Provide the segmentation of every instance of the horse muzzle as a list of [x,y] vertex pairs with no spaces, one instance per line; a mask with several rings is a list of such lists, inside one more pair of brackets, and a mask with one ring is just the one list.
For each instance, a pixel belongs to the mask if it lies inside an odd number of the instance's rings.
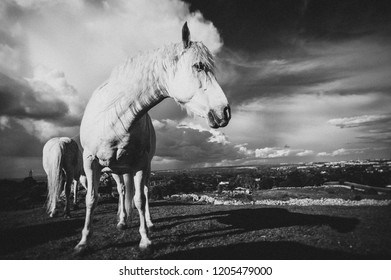
[[211,109],[208,113],[208,119],[209,125],[210,127],[215,129],[220,127],[224,127],[227,126],[231,118],[231,110],[229,105],[225,106],[218,115],[215,110]]

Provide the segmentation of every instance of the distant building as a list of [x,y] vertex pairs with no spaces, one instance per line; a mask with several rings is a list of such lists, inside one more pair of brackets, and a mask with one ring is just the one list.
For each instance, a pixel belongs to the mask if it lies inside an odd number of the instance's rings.
[[239,194],[249,194],[250,192],[250,190],[248,188],[238,187],[234,189],[233,192]]
[[28,176],[29,177],[24,178],[23,182],[25,186],[27,186],[31,187],[35,185],[37,183],[36,180],[33,179],[33,171],[30,169]]

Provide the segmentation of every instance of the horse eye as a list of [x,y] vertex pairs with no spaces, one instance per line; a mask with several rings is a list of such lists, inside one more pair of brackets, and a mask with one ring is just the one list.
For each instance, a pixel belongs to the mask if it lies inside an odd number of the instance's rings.
[[195,64],[194,63],[193,68],[194,66],[197,71],[198,72],[205,71],[205,64],[204,64],[201,62]]

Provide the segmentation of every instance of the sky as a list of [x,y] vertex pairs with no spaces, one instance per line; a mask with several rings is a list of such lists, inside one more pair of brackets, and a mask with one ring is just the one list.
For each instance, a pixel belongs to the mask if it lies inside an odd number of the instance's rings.
[[216,76],[231,105],[232,119],[227,127],[216,130],[209,128],[205,119],[189,116],[172,100],[167,99],[150,110],[157,136],[157,152],[152,164],[153,169],[193,168],[199,167],[352,160],[373,158],[391,158],[391,6],[387,1],[365,0],[270,0],[264,1],[236,0],[128,0],[2,0],[0,7],[0,178],[24,177],[31,168],[35,174],[42,175],[42,149],[45,142],[52,137],[59,136],[77,137],[84,109],[93,91],[108,78],[113,68],[127,58],[146,50],[154,49],[173,42],[180,42],[182,25],[187,20],[193,40],[203,42],[216,56]]

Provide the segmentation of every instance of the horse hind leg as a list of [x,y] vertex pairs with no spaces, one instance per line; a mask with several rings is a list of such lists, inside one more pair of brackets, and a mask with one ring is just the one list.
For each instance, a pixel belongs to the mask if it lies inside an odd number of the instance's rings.
[[116,183],[119,197],[118,206],[118,213],[117,211],[118,220],[117,229],[122,230],[126,229],[126,220],[125,199],[125,186],[123,181],[123,177],[119,175],[113,173],[112,176]]
[[71,188],[73,180],[73,174],[67,174],[66,179],[64,190],[65,194],[66,201],[65,199],[64,216],[64,218],[69,218],[71,217],[70,210],[70,198]]
[[58,181],[57,184],[59,184],[59,191],[54,195],[53,202],[51,206],[51,208],[49,212],[49,217],[52,218],[56,217],[58,213],[57,208],[57,202],[59,201],[60,197],[61,194],[64,188],[66,183],[65,179],[65,175],[63,170],[61,170],[59,183]]
[[155,229],[155,227],[152,221],[150,213],[149,202],[149,195],[150,169],[150,163],[147,169],[146,168],[145,181],[144,190],[144,194],[146,198],[146,204],[145,211],[146,221],[147,227],[149,232],[153,232]]
[[53,203],[52,209],[50,210],[49,215],[50,218],[54,218],[57,214],[56,203]]
[[78,202],[78,180],[73,180],[74,193],[73,200],[73,210],[77,210],[79,209]]

